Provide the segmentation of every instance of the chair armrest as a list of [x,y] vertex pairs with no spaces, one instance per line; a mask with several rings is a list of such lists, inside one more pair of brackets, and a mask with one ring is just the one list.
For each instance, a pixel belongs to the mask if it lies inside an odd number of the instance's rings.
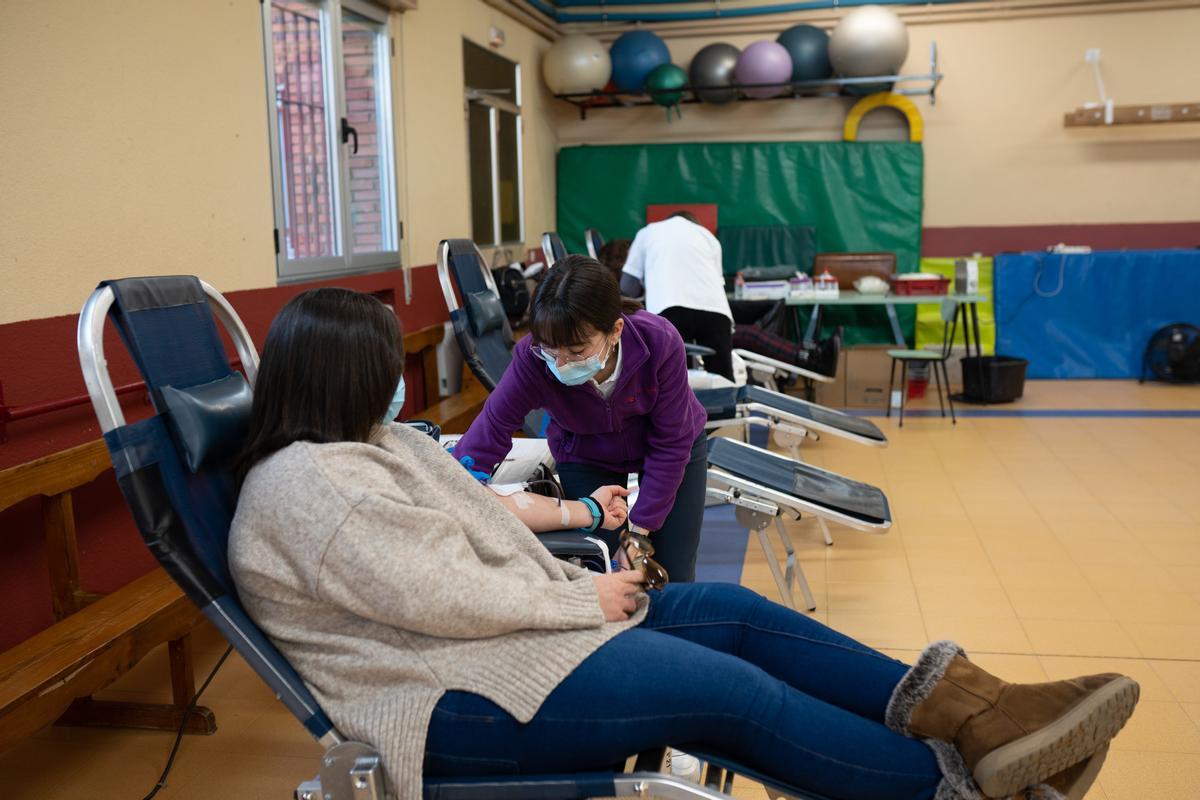
[[565,530],[537,534],[538,538],[551,554],[557,558],[582,566],[594,572],[601,573],[610,571],[611,556],[608,547],[602,539],[595,535],[576,530]]
[[747,362],[747,368],[771,369],[776,372],[824,383],[832,383],[836,379],[825,375],[743,349],[737,348],[732,351]]

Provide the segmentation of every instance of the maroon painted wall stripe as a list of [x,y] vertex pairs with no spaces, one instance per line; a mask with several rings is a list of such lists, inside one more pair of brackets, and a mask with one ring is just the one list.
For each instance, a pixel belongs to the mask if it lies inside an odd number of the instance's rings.
[[1088,245],[1095,249],[1143,249],[1200,247],[1200,221],[1176,223],[1089,224],[1069,225],[928,227],[923,229],[922,255],[932,257],[952,257],[978,252],[987,255],[1008,251],[1043,250],[1056,244]]

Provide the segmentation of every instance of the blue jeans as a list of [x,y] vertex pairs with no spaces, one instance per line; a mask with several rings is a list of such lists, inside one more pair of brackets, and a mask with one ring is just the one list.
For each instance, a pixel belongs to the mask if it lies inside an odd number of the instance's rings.
[[[698,547],[702,528],[707,475],[707,440],[703,431],[695,441],[671,510],[659,530],[651,532],[651,541],[655,548],[654,559],[667,570],[671,583],[688,583],[694,581]],[[562,463],[555,467],[567,497],[575,499],[589,495],[598,488],[605,485],[627,486],[628,475],[584,463]],[[616,553],[619,541],[619,532],[602,529],[596,533],[605,539],[611,553]]]
[[467,692],[447,692],[434,711],[426,742],[425,773],[428,777],[548,773],[605,769],[644,749],[667,746],[729,759],[798,792],[845,800],[914,800],[933,797],[941,777],[931,748],[891,731],[882,722],[888,701],[908,667],[808,618],[732,584],[671,584],[652,594],[648,617],[639,627],[619,634],[587,658],[550,694],[530,723],[521,724],[492,702]]

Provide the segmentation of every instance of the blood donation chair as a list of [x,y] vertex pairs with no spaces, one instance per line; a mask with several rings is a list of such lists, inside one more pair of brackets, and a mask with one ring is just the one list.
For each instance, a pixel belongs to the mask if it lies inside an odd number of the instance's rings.
[[599,260],[599,254],[605,243],[604,237],[594,228],[587,228],[584,233],[585,242],[589,256],[594,259]]
[[[229,530],[236,503],[236,489],[228,461],[241,445],[247,429],[259,359],[247,331],[229,303],[209,285],[190,275],[104,281],[89,297],[80,315],[77,338],[82,373],[122,491],[145,543],[163,568],[313,737],[326,748],[314,779],[302,782],[292,793],[297,800],[386,800],[393,797],[378,749],[366,743],[347,739],[336,728],[296,672],[240,605],[226,557]],[[615,769],[566,774],[425,780],[424,800],[579,800],[591,798],[656,796],[671,799],[721,800],[734,771],[765,782],[772,797],[801,798],[801,794],[709,754],[706,786],[661,772],[662,750],[640,754],[631,772]],[[107,319],[112,322],[145,381],[155,413],[145,419],[127,424],[113,386],[104,352],[103,333]],[[234,344],[243,372],[232,369],[213,318],[219,319]],[[436,425],[410,423],[436,437]]]
[[885,447],[888,443],[885,435],[872,421],[762,387],[749,385],[693,390],[709,414],[709,428],[736,426],[746,430],[755,426],[764,427],[775,434],[776,443],[788,448],[794,460],[800,458],[799,443],[805,439],[827,434],[868,446]]
[[[708,497],[733,504],[737,520],[757,536],[784,604],[797,608],[792,587],[798,585],[808,611],[816,610],[815,602],[784,523],[784,518],[798,520],[805,514],[817,517],[828,544],[832,543],[827,526],[828,520],[867,533],[885,533],[891,526],[890,506],[882,490],[837,474],[730,438],[714,437],[708,441]],[[773,524],[785,552],[785,566],[782,570],[774,556],[767,529]]]
[[542,233],[542,247],[543,253],[547,267],[552,267],[560,260],[568,255],[568,253],[560,237],[556,232],[551,231]]
[[[817,518],[827,545],[832,543],[828,522],[841,523],[857,530],[883,532],[891,526],[890,512],[883,491],[744,443],[737,460],[722,471],[714,468],[710,443],[709,497],[737,506],[740,520],[751,530],[757,532],[783,602],[795,608],[792,586],[798,583],[809,611],[816,608],[782,518],[799,519],[803,513]],[[887,441],[872,423],[758,387],[735,387],[733,391],[713,390],[722,394],[702,397],[712,426],[766,424],[799,435],[823,430],[874,444]],[[487,264],[471,240],[444,240],[438,247],[438,270],[448,308],[457,309],[454,286],[464,295],[475,296]],[[846,495],[854,496],[870,490],[880,517],[876,520],[864,520],[847,513],[841,502]],[[499,376],[511,361],[511,353],[488,349],[491,362],[481,365],[488,375]],[[799,470],[796,474],[819,475],[819,480],[796,481],[784,487],[779,459]],[[768,540],[772,520],[785,551],[785,567],[780,569]],[[463,351],[484,352],[468,340]],[[463,335],[469,337],[476,327],[463,324]],[[765,406],[768,410],[765,423],[756,421]],[[466,359],[473,370],[478,360]],[[728,452],[721,444],[718,455]]]

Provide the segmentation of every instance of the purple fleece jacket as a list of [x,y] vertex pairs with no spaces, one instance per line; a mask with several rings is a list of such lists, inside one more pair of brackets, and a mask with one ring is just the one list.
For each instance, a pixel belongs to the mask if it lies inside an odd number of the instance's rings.
[[478,468],[491,474],[511,449],[511,437],[531,410],[545,409],[551,418],[547,431],[550,449],[557,463],[584,463],[619,472],[643,472],[638,500],[631,514],[631,522],[653,531],[660,528],[672,506],[694,443],[706,423],[706,413],[689,386],[682,339],[670,321],[642,310],[624,318],[620,345],[623,350],[621,371],[608,401],[589,383],[573,387],[559,383],[543,360],[533,353],[529,336],[516,343],[511,363],[480,413],[454,450],[455,457],[472,456]]

